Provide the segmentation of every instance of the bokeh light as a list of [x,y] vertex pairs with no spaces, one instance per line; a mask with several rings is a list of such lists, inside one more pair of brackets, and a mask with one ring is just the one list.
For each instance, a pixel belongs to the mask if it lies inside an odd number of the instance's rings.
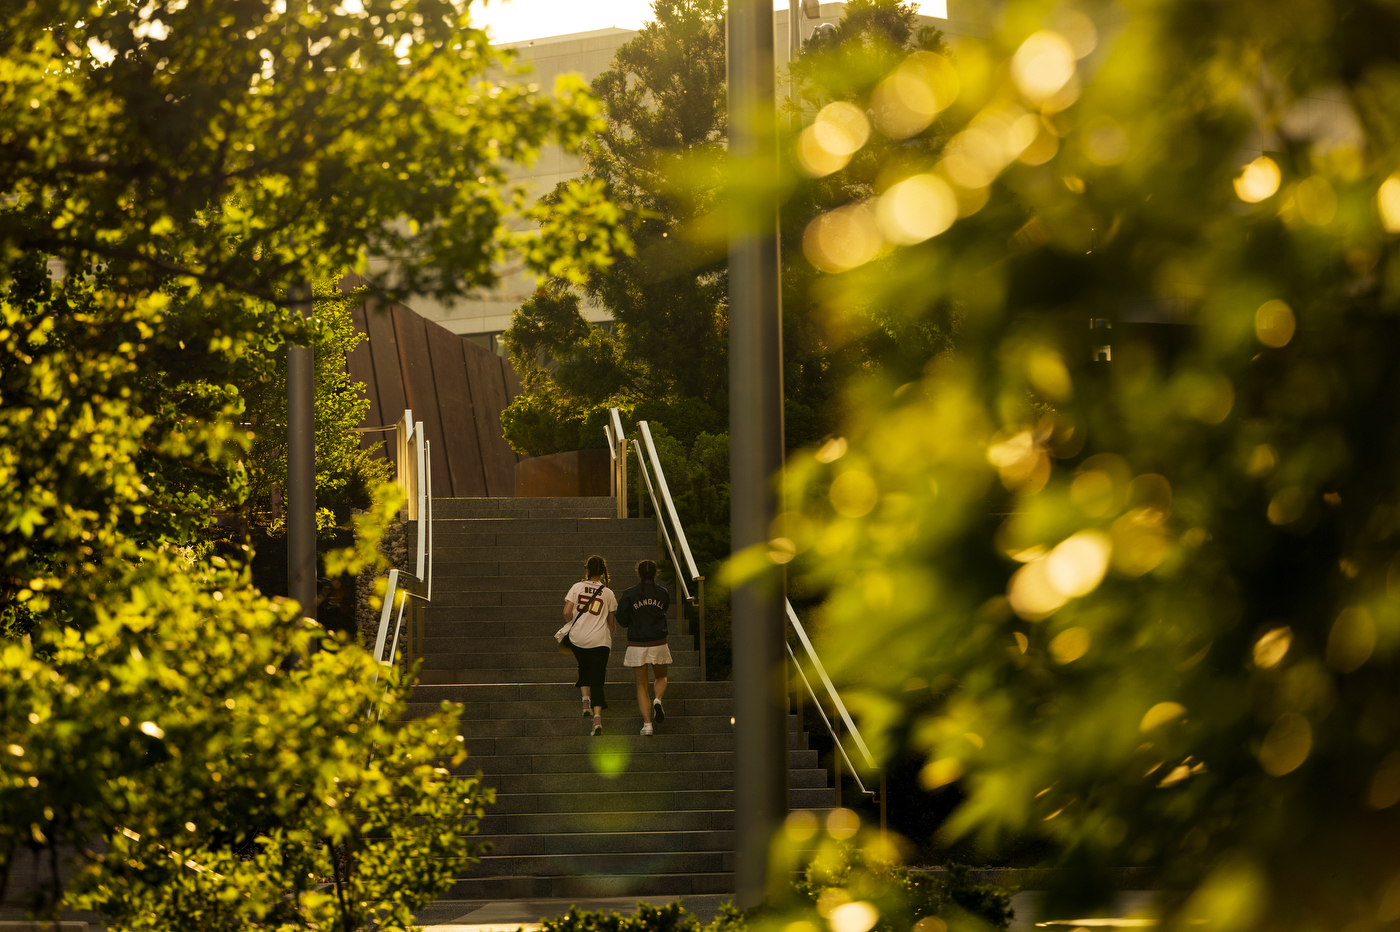
[[1302,765],[1309,755],[1312,747],[1312,729],[1306,718],[1294,711],[1281,716],[1269,730],[1259,750],[1259,761],[1264,770],[1272,776],[1282,776],[1295,770]]
[[1034,104],[1044,102],[1063,90],[1075,73],[1076,54],[1064,37],[1053,31],[1040,31],[1027,38],[1011,59],[1012,77],[1021,93]]
[[942,758],[928,762],[920,771],[919,780],[921,786],[928,791],[955,782],[965,770],[960,760],[954,758]]
[[879,921],[879,912],[873,904],[863,901],[855,901],[838,906],[832,911],[828,921],[832,932],[868,932]]
[[1057,545],[1046,560],[1046,578],[1056,590],[1068,597],[1078,597],[1093,591],[1101,582],[1109,565],[1112,543],[1108,536],[1099,531],[1080,531]]
[[1340,672],[1349,673],[1361,667],[1369,659],[1375,648],[1377,637],[1375,623],[1369,611],[1362,607],[1349,607],[1340,613],[1330,629],[1326,649],[1326,658],[1329,665]]
[[806,842],[815,836],[819,830],[819,824],[815,815],[810,810],[792,810],[786,819],[784,825],[784,831],[788,839],[797,842]]
[[870,512],[878,500],[878,488],[872,478],[865,472],[858,470],[848,470],[840,475],[833,481],[830,491],[830,499],[837,512],[847,517],[860,517]]
[[1276,299],[1263,303],[1256,312],[1254,322],[1256,336],[1261,343],[1270,347],[1279,348],[1288,344],[1295,333],[1296,321],[1292,309],[1285,302]]
[[1294,202],[1299,214],[1307,223],[1317,226],[1324,226],[1331,223],[1336,214],[1338,201],[1336,193],[1327,179],[1318,174],[1301,181],[1294,190]]
[[630,762],[631,751],[626,742],[618,736],[601,736],[589,742],[589,756],[595,772],[607,778],[615,778],[625,772]]
[[960,90],[960,83],[955,69],[943,56],[921,50],[911,55],[875,89],[870,100],[876,127],[886,136],[897,139],[907,138],[923,131],[937,115],[955,100]]
[[1143,732],[1149,732],[1167,723],[1183,717],[1187,711],[1185,706],[1176,702],[1167,701],[1155,704],[1145,713],[1140,723],[1139,730]]
[[958,215],[958,202],[955,194],[949,185],[937,176],[920,174],[892,186],[878,201],[876,215],[879,228],[885,239],[893,243],[908,245],[924,241],[943,232],[952,226]]
[[1276,163],[1267,156],[1261,156],[1245,166],[1241,173],[1234,181],[1234,186],[1237,196],[1247,203],[1257,203],[1270,197],[1277,192],[1281,181],[1281,173]]
[[864,264],[878,256],[884,244],[873,209],[866,200],[821,214],[807,225],[803,237],[803,250],[808,259],[816,268],[829,273],[843,272]]
[[1384,229],[1391,233],[1400,233],[1400,173],[1395,173],[1388,178],[1380,185],[1377,195],[1377,205]]
[[827,833],[837,840],[845,840],[854,836],[860,828],[860,818],[855,812],[849,809],[837,807],[828,814],[826,822]]
[[1052,657],[1058,664],[1065,665],[1073,662],[1084,656],[1088,651],[1091,645],[1092,639],[1087,629],[1080,627],[1071,627],[1061,632],[1050,641],[1049,649]]
[[1252,649],[1252,658],[1255,665],[1262,669],[1270,669],[1277,666],[1287,654],[1291,646],[1292,638],[1292,630],[1287,625],[1270,630],[1258,639]]

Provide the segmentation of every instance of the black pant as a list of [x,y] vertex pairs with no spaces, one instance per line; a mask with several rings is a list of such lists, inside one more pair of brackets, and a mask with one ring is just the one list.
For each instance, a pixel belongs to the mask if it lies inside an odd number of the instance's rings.
[[591,648],[583,648],[570,644],[571,649],[578,663],[579,675],[576,686],[590,689],[591,705],[596,708],[608,708],[604,691],[605,674],[610,654],[610,647],[602,646]]

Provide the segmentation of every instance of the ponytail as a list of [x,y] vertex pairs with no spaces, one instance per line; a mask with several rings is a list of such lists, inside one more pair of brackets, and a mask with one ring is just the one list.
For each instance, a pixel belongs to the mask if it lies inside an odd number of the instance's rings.
[[600,555],[593,555],[588,558],[586,565],[586,577],[589,578],[596,576],[600,577],[603,585],[610,585],[610,579],[607,568],[606,561]]

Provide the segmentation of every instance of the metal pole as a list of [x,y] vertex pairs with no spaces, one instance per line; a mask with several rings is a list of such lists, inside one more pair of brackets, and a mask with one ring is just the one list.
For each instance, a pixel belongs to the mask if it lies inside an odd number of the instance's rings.
[[880,830],[882,842],[888,843],[887,816],[887,802],[886,773],[882,770],[880,774],[879,795],[880,793]]
[[[288,426],[287,493],[288,597],[299,603],[304,618],[316,619],[317,569],[316,537],[314,380],[314,353],[312,348],[288,344],[287,354],[287,422]],[[309,282],[292,286],[289,295],[293,307],[307,320],[313,313],[312,292]]]
[[[731,232],[729,246],[729,334],[732,549],[766,548],[770,524],[778,512],[776,485],[784,458],[782,354],[776,184],[777,165],[773,10],[770,0],[729,0],[727,16]],[[784,658],[784,573],[773,563],[765,572],[733,590],[733,675],[735,699],[735,903],[745,911],[780,895],[789,878],[770,870],[770,845],[788,810],[787,695]]]
[[789,74],[789,103],[791,110],[790,120],[793,130],[801,129],[801,114],[798,106],[797,79],[793,67],[799,54],[801,43],[801,19],[800,0],[789,0],[789,58],[788,62]]
[[705,577],[701,576],[697,578],[698,590],[698,629],[697,633],[701,678],[702,682],[707,680],[706,667],[705,624],[705,608],[704,589]]
[[841,721],[833,716],[833,739],[835,746],[833,750],[833,761],[835,796],[835,808],[842,808],[842,783],[841,760],[840,737]]

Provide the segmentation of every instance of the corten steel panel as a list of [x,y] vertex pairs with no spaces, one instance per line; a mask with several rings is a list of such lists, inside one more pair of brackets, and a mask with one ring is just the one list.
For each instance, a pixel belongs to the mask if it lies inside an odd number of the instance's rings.
[[610,455],[606,448],[558,453],[539,457],[522,458],[515,467],[515,494],[516,498],[551,497],[605,496],[610,495]]
[[429,454],[433,477],[433,494],[437,496],[452,496],[451,480],[444,448],[442,425],[437,394],[424,319],[407,307],[395,305],[393,309],[394,329],[397,337],[400,365],[403,373],[407,404],[412,409],[414,419],[424,424],[425,436],[430,445]]
[[[366,318],[381,414],[386,424],[396,424],[401,417],[406,406],[395,331],[389,306],[378,296],[370,295],[365,302]],[[389,460],[394,463],[394,455],[391,449]]]
[[[361,341],[347,358],[348,371],[352,379],[363,384],[362,394],[369,399],[370,405],[360,427],[377,427],[385,425],[378,399],[378,394],[369,339]],[[360,433],[360,444],[362,449],[373,449],[377,457],[387,458],[387,439],[392,435],[381,433]],[[354,327],[357,332],[368,335],[364,304],[357,304],[352,309],[351,314]]]
[[459,497],[486,497],[487,490],[469,383],[467,378],[461,338],[432,321],[424,320],[435,383],[443,432],[443,445],[454,496]]
[[463,339],[462,344],[476,417],[476,422],[489,497],[512,497],[514,493],[514,467],[518,457],[504,439],[500,413],[507,404],[507,392],[499,356]]

